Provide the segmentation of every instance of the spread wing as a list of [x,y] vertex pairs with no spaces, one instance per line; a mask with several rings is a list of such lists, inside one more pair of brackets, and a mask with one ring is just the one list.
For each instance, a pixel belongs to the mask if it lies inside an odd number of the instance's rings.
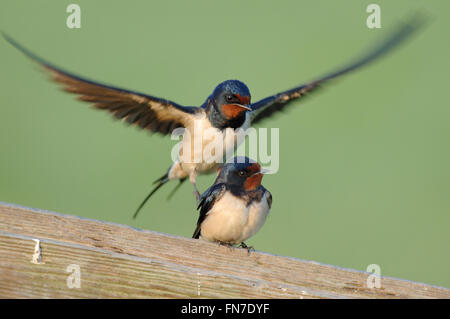
[[171,101],[95,82],[69,73],[50,64],[23,47],[18,43],[7,35],[3,34],[4,38],[11,44],[27,56],[42,66],[51,74],[54,81],[60,83],[67,92],[78,94],[80,100],[92,103],[95,108],[108,111],[117,119],[122,119],[130,124],[134,124],[143,129],[147,129],[153,132],[158,132],[165,135],[171,133],[174,128],[187,126],[193,120],[194,114],[197,108],[181,106]]
[[256,123],[268,117],[274,113],[285,109],[292,102],[319,88],[323,84],[340,76],[364,66],[385,54],[401,43],[409,37],[424,24],[424,17],[416,17],[396,30],[391,36],[386,39],[377,47],[367,53],[352,63],[334,72],[328,74],[313,81],[263,99],[251,105],[252,109],[251,113],[252,123]]
[[200,209],[200,215],[197,224],[197,226],[192,237],[198,239],[200,235],[201,227],[202,222],[204,221],[208,213],[216,201],[220,199],[224,194],[226,190],[226,186],[224,183],[216,184],[207,189],[201,196],[200,195],[198,209]]

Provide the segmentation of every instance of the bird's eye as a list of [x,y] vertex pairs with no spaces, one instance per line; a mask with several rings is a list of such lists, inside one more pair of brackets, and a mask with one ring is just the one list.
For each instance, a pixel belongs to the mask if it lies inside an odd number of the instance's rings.
[[227,101],[229,102],[233,101],[233,96],[231,95],[227,95],[226,98]]
[[245,171],[239,171],[239,175],[242,176],[246,175],[245,174]]

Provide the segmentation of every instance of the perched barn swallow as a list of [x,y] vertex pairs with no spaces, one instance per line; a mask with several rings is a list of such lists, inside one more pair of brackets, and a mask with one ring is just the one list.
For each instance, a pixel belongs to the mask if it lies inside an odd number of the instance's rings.
[[272,202],[272,194],[261,185],[261,181],[264,173],[258,163],[246,157],[235,157],[232,161],[223,165],[213,185],[201,195],[199,203],[200,215],[192,238],[201,238],[210,241],[228,245],[233,245],[240,244],[241,247],[249,249],[249,247],[243,242],[258,232],[265,222],[270,210]]
[[[242,140],[237,140],[235,132],[239,129],[244,130],[284,109],[294,101],[313,91],[322,84],[363,66],[383,55],[402,42],[412,34],[421,24],[413,21],[402,26],[377,47],[350,64],[336,71],[310,82],[252,103],[249,89],[243,82],[236,80],[230,80],[220,83],[199,107],[184,106],[168,100],[149,95],[95,82],[68,72],[44,60],[22,46],[7,35],[3,34],[4,38],[27,56],[44,67],[52,75],[53,80],[63,85],[64,89],[68,92],[78,94],[80,100],[92,103],[95,108],[107,111],[117,118],[144,129],[166,135],[171,133],[175,129],[181,127],[186,129],[190,134],[188,139],[183,135],[178,160],[173,163],[165,174],[154,182],[156,185],[134,213],[134,218],[152,195],[163,185],[171,180],[180,180],[175,190],[188,178],[192,183],[198,200],[199,194],[196,185],[196,178],[198,174],[206,174],[217,170],[223,162],[224,154],[233,154],[234,150]],[[223,139],[223,153],[213,159],[200,156],[200,161],[191,160],[197,155],[192,151],[190,157],[182,156],[183,152],[193,144],[195,122],[202,131],[212,128],[216,129],[220,134],[214,138],[202,140],[202,145],[198,151],[201,152],[218,138]]]

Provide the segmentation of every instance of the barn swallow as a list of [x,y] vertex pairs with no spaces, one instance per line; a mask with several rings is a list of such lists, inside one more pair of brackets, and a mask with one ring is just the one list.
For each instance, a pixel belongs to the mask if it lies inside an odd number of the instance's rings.
[[[133,219],[152,195],[161,187],[171,180],[180,180],[175,190],[188,178],[194,186],[194,191],[198,201],[199,195],[196,185],[196,175],[210,173],[216,171],[223,162],[223,154],[231,154],[243,139],[236,141],[235,132],[239,129],[245,129],[270,117],[275,113],[286,109],[287,106],[326,83],[363,66],[387,53],[411,36],[422,24],[414,19],[396,30],[378,46],[362,55],[356,61],[312,81],[252,103],[249,89],[243,82],[236,80],[228,80],[220,83],[199,107],[184,106],[169,100],[96,82],[68,72],[57,67],[36,55],[5,34],[2,35],[7,41],[50,73],[54,81],[62,85],[67,92],[78,94],[80,100],[91,103],[98,109],[108,111],[116,118],[150,131],[166,135],[172,133],[175,128],[184,128],[189,132],[190,140],[183,135],[178,159],[171,165],[165,174],[154,182],[154,187],[135,212]],[[201,161],[192,161],[193,153],[187,160],[182,156],[183,148],[193,144],[190,139],[194,136],[194,123],[198,123],[202,130],[213,128],[220,132],[219,136],[212,139],[202,140],[201,152],[218,138],[223,139],[223,153],[213,159],[201,157]]]
[[232,161],[223,165],[213,185],[202,194],[199,201],[198,209],[200,209],[200,213],[196,228],[192,238],[201,238],[208,241],[217,242],[227,245],[235,245],[240,244],[241,247],[251,249],[243,242],[258,232],[265,222],[270,210],[272,202],[272,194],[261,185],[261,181],[264,173],[258,163],[246,157],[235,157]]

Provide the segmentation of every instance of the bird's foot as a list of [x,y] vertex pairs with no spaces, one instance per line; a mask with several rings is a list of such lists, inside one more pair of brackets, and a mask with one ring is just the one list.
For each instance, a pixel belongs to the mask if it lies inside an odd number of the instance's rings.
[[230,250],[231,251],[232,251],[234,247],[233,246],[233,245],[229,243],[221,242],[220,241],[218,242],[219,246],[225,246],[229,248]]
[[196,188],[193,193],[194,193],[194,195],[196,198],[196,202],[198,203],[200,198],[200,194],[198,190]]
[[245,249],[247,249],[249,256],[250,254],[251,251],[255,251],[254,247],[252,246],[248,246],[243,242],[238,246]]
[[194,171],[190,173],[189,178],[194,188],[194,194],[196,198],[196,202],[198,203],[199,202],[200,194],[197,188],[196,181],[197,172],[194,169]]

